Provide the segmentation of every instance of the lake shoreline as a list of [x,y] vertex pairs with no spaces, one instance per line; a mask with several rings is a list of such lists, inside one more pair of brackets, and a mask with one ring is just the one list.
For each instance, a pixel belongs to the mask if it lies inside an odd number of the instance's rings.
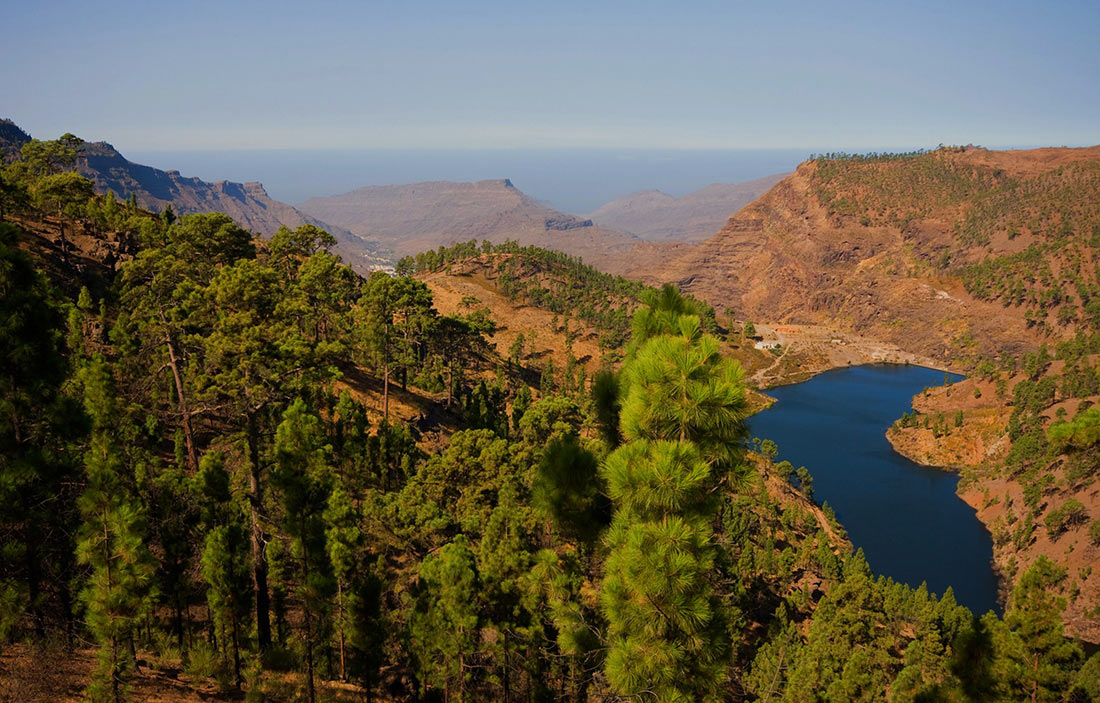
[[[962,603],[980,614],[989,609],[1003,613],[1002,577],[995,565],[992,533],[976,514],[976,509],[958,490],[958,477],[917,462],[896,449],[884,435],[896,418],[911,407],[913,396],[932,385],[941,369],[914,363],[875,363],[832,368],[813,375],[806,385],[789,383],[769,388],[768,396],[776,399],[772,409],[750,418],[752,434],[778,442],[780,458],[808,467],[814,477],[816,498],[833,506],[855,547],[864,547],[874,571],[915,586],[924,580],[938,594],[950,585]],[[825,445],[836,451],[821,452]]]

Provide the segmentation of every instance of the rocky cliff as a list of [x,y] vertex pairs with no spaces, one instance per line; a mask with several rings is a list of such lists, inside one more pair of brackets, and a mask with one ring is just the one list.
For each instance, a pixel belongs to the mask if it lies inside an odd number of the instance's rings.
[[437,182],[365,187],[344,194],[311,199],[298,206],[303,212],[344,228],[365,239],[375,241],[398,257],[474,239],[500,243],[509,239],[525,245],[534,245],[582,257],[586,262],[599,266],[608,264],[617,256],[627,252],[639,241],[634,237],[597,226],[588,220],[554,210],[539,203],[520,191],[507,179],[471,183]]

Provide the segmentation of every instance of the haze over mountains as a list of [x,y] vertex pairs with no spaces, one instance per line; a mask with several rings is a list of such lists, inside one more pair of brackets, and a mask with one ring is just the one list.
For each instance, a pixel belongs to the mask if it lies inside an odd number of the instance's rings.
[[[139,206],[160,212],[169,204],[178,215],[216,211],[228,214],[240,225],[267,237],[283,226],[295,228],[308,222],[331,231],[338,241],[337,251],[362,274],[410,254],[473,239],[500,243],[506,240],[563,251],[598,266],[620,268],[622,256],[644,241],[699,241],[715,233],[730,215],[774,185],[782,176],[772,176],[737,184],[716,183],[679,198],[655,190],[636,192],[603,205],[589,217],[573,215],[550,207],[516,188],[509,179],[462,182],[443,181],[364,187],[339,195],[313,198],[296,207],[272,198],[260,182],[209,181],[129,161],[108,142],[85,142],[77,169],[93,181],[99,192],[113,191],[120,199],[135,195]],[[0,124],[0,147],[12,155],[31,137],[8,119]]]
[[[338,242],[336,249],[350,264],[363,271],[384,263],[374,252],[374,247],[341,228],[309,216],[288,204],[272,199],[260,182],[239,183],[227,181],[208,182],[197,178],[184,176],[174,170],[167,171],[129,161],[108,142],[84,142],[76,165],[77,171],[91,180],[99,193],[114,192],[121,200],[133,195],[140,207],[160,212],[169,204],[177,215],[211,212],[226,213],[241,226],[268,238],[284,225],[293,229],[308,223],[330,231]],[[0,153],[14,154],[31,137],[10,120],[1,120],[0,125]]]
[[731,215],[766,192],[788,174],[779,174],[741,183],[715,183],[679,198],[657,190],[639,191],[607,203],[587,216],[597,224],[634,235],[650,241],[700,241],[711,236],[720,229]]
[[549,208],[520,191],[507,179],[470,183],[436,182],[364,187],[344,194],[308,200],[299,206],[304,212],[347,229],[359,237],[375,242],[397,257],[409,255],[472,239],[501,243],[510,239],[521,244],[556,249],[597,264],[631,249],[639,240],[632,236],[594,225],[592,221]]

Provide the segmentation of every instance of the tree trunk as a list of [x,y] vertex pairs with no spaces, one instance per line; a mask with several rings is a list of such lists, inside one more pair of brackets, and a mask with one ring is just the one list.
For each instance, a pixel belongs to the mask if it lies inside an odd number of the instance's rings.
[[174,603],[174,627],[177,639],[177,643],[181,650],[184,648],[183,622],[183,611],[179,589],[177,589],[175,594]]
[[249,493],[251,533],[251,553],[253,564],[253,585],[255,593],[255,602],[258,646],[262,652],[271,648],[271,635],[269,615],[269,598],[267,578],[268,567],[264,548],[265,540],[259,518],[262,507],[262,493],[261,470],[259,456],[259,434],[255,412],[248,414],[247,435],[251,463]]
[[1038,687],[1038,680],[1039,656],[1037,653],[1034,658],[1034,665],[1033,667],[1035,674],[1033,682],[1033,688],[1031,698],[1032,703],[1037,703]]
[[465,703],[465,684],[464,679],[465,659],[464,655],[460,650],[459,657],[459,669],[458,692],[458,703]]
[[[115,703],[121,703],[121,694],[119,686],[118,649],[117,637],[112,633],[111,640],[111,668],[112,692]],[[104,531],[104,560],[108,598],[112,591],[111,561],[109,529],[107,516],[105,512],[102,516]]]
[[389,385],[390,369],[387,363],[384,368],[384,420],[388,423],[389,395]]
[[174,343],[168,330],[167,321],[163,311],[159,311],[162,323],[165,328],[165,342],[169,355],[169,363],[173,374],[177,395],[178,406],[181,419],[181,425],[184,432],[189,469],[193,473],[198,470],[198,462],[191,422],[191,417],[185,397],[181,373],[179,367],[179,361],[175,349]]
[[[303,609],[305,636],[305,646],[307,677],[307,703],[315,703],[314,672],[314,665],[313,654],[314,644],[312,638],[312,621],[309,604],[303,601]],[[309,573],[308,568],[308,561],[304,552],[302,557],[302,584],[308,584]]]
[[346,682],[345,645],[342,587],[342,579],[337,579],[338,595],[338,612],[339,644],[340,679]]
[[72,598],[67,579],[59,579],[59,595],[63,612],[65,627],[66,645],[67,651],[72,652],[74,646],[73,609]]
[[234,657],[234,666],[236,686],[239,690],[242,682],[240,666],[240,659],[238,637],[238,620],[236,612],[234,610],[231,614],[232,632],[232,642]]
[[453,361],[448,361],[448,392],[446,406],[449,409],[452,405],[453,396],[454,378]]
[[65,264],[68,264],[68,244],[65,233],[63,214],[60,204],[58,207],[58,216],[60,236],[60,246],[62,255],[62,259]]
[[[44,640],[44,621],[41,606],[41,576],[39,568],[38,545],[38,538],[36,526],[30,523],[26,532],[26,547],[24,557],[25,566],[27,577],[29,605],[28,609],[32,619],[35,636],[40,641]],[[23,491],[23,501],[25,504],[29,496],[29,491]]]

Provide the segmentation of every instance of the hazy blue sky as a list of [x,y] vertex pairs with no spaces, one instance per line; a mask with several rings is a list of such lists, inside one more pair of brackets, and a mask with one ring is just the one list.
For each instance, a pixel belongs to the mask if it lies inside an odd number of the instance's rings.
[[568,2],[291,2],[199,1],[0,2],[0,115],[10,116],[36,136],[47,138],[69,131],[131,150],[175,149],[384,147],[847,148],[948,143],[1081,145],[1100,142],[1100,1],[886,2]]

